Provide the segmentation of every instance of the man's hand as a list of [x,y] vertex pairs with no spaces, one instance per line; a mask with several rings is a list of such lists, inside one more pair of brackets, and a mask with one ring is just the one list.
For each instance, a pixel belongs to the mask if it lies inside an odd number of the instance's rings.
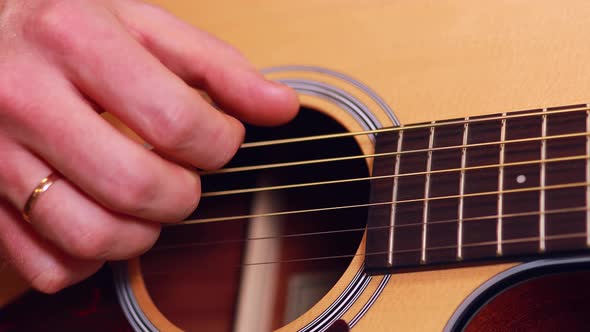
[[[36,288],[45,292],[55,292],[92,274],[107,260],[127,259],[145,251],[155,242],[160,230],[159,222],[179,222],[196,207],[200,194],[199,178],[168,159],[204,169],[219,168],[233,156],[243,139],[244,128],[237,119],[259,125],[272,125],[286,122],[294,116],[298,107],[296,95],[288,88],[265,80],[237,51],[209,35],[182,22],[161,9],[134,0],[0,0],[0,252]],[[113,128],[98,114],[106,110],[116,116],[153,146],[165,159],[134,142]],[[26,223],[21,214],[31,193],[41,180],[53,172],[62,176],[46,193],[42,194],[31,212],[31,223]],[[203,100],[192,87],[204,89],[225,112],[220,112]]]

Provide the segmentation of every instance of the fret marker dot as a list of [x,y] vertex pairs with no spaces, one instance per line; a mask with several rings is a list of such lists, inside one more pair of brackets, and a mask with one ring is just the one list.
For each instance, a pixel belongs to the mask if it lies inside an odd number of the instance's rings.
[[526,182],[526,176],[524,175],[518,175],[516,178],[517,183],[522,184]]

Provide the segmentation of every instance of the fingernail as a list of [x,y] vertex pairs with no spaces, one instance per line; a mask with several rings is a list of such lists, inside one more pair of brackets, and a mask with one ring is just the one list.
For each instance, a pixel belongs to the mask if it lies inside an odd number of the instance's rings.
[[273,80],[266,79],[267,83],[268,82],[275,87],[282,89],[284,89],[288,87],[288,86],[280,82]]

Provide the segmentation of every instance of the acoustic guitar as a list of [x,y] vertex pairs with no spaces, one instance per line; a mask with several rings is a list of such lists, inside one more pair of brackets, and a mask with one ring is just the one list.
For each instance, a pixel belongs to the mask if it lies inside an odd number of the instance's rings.
[[277,128],[248,127],[246,140],[235,159],[223,169],[202,173],[204,195],[200,206],[185,222],[166,227],[154,248],[134,261],[114,263],[90,280],[50,297],[31,292],[15,297],[17,286],[4,280],[0,331],[371,331],[587,331],[590,311],[590,207],[590,83],[590,3],[582,0],[556,1],[396,1],[392,0],[336,1],[155,1],[190,22],[239,47],[269,78],[292,86],[299,94],[303,109],[293,123]]

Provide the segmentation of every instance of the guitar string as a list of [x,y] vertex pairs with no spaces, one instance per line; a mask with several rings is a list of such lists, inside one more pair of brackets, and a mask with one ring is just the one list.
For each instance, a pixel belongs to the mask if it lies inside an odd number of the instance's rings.
[[[290,143],[313,140],[360,135],[379,132],[380,130],[373,131],[350,133],[327,135],[313,136],[301,138],[251,143],[247,143],[241,147],[246,148],[260,146],[265,146]],[[464,123],[468,123],[480,121],[491,121],[495,119],[494,117],[489,117],[475,120],[454,121],[442,123],[404,127],[388,128],[390,131],[411,129],[423,127],[431,127],[445,125],[454,125]],[[266,262],[243,264],[244,265],[250,265],[271,264],[291,262],[307,260],[312,260],[338,258],[343,258],[343,256],[331,256],[329,257],[318,257],[309,259],[284,261]],[[530,191],[535,189],[533,188],[526,188],[526,190],[520,190],[500,191],[484,193],[478,193],[477,195],[495,194],[523,191]],[[564,186],[546,186],[543,188],[539,187],[538,190],[547,190],[577,186],[581,186],[581,183]],[[509,116],[496,117],[497,119],[522,117],[527,116],[534,116],[542,113],[531,113],[533,114],[519,115],[507,115]],[[509,240],[503,242],[505,243],[511,242],[536,241],[540,238],[527,238],[529,239],[517,240]],[[571,109],[554,112],[544,114],[560,113],[578,111],[580,111]],[[573,236],[580,237],[585,237],[586,233],[577,233]],[[353,156],[353,158],[369,158],[370,156],[362,155],[364,156]],[[316,161],[306,161],[310,163],[326,162],[325,160],[321,161],[314,160]],[[406,252],[413,251],[419,251],[423,248],[418,249],[406,250]],[[469,246],[480,245],[478,244],[467,244],[463,247]],[[462,146],[455,147],[446,147],[447,149],[456,148],[462,148]],[[426,250],[436,250],[437,248],[430,247]],[[458,246],[447,246],[446,248],[455,248]],[[378,253],[369,253],[363,255],[380,254]],[[404,153],[414,153],[411,151],[404,151]],[[494,244],[498,241],[493,241],[488,244]],[[287,166],[282,166],[272,165],[275,167],[285,167]],[[357,255],[347,255],[349,258]],[[552,236],[548,236],[547,239],[552,239]],[[485,165],[492,168],[494,166]],[[582,135],[588,135],[586,132]],[[583,184],[587,186],[588,182]],[[436,197],[437,199],[441,199],[441,197]],[[489,143],[486,145],[490,145],[493,143]],[[390,204],[394,204],[394,202],[390,202]],[[426,148],[425,152],[429,150]],[[384,254],[389,252],[383,252]],[[349,157],[348,159],[353,159]]]
[[[301,233],[284,234],[275,236],[269,236],[251,237],[243,239],[228,240],[210,241],[192,242],[174,245],[155,246],[151,251],[161,251],[179,249],[191,247],[213,246],[217,245],[241,243],[253,241],[264,240],[286,239],[290,238],[307,237],[322,235],[326,235],[357,232],[363,232],[369,230],[381,230],[403,228],[421,226],[424,224],[420,221],[415,223],[403,224],[403,225],[364,227],[324,231],[309,232]],[[547,210],[543,212],[537,211],[532,211],[513,213],[507,213],[500,215],[490,215],[474,217],[467,217],[460,220],[463,222],[471,222],[491,220],[495,222],[500,217],[507,219],[511,218],[546,215],[554,215],[558,214],[590,211],[590,208],[584,206],[577,207]],[[428,225],[456,224],[460,219],[445,219],[447,220],[428,221]]]
[[[268,187],[263,187],[244,189],[229,190],[213,192],[204,192],[201,197],[212,197],[244,193],[248,193],[272,190],[288,189],[314,186],[335,184],[360,181],[408,176],[414,176],[430,174],[445,173],[469,170],[492,168],[503,166],[507,167],[533,164],[540,163],[545,163],[569,161],[580,159],[586,159],[590,156],[585,155],[577,156],[529,161],[500,164],[474,166],[462,168],[445,169],[426,172],[405,173],[394,175],[388,175],[337,180],[296,184]],[[534,138],[531,140],[544,140],[584,136],[588,136],[588,132],[562,135],[550,136],[543,138]],[[527,141],[530,141],[531,139],[510,140],[511,143]],[[427,148],[421,151],[428,151]],[[491,144],[497,144],[497,141]],[[490,142],[485,145],[490,145]],[[242,216],[237,217],[242,219]],[[462,147],[464,145],[456,147]]]
[[396,152],[376,153],[364,155],[365,154],[340,157],[317,159],[298,161],[279,163],[223,168],[218,170],[208,171],[202,171],[198,173],[202,176],[207,176],[231,173],[243,172],[268,169],[308,165],[321,163],[325,163],[361,159],[390,156],[404,155],[416,153],[423,153],[450,150],[466,148],[470,148],[490,146],[506,144],[533,142],[547,140],[555,140],[559,139],[581,137],[590,135],[588,132],[580,132],[576,133],[526,138],[510,140],[475,143],[440,147],[419,149]]
[[[359,256],[370,256],[390,254],[418,253],[422,251],[422,248],[417,248],[415,249],[410,249],[386,251],[346,255],[339,255],[318,257],[284,260],[263,262],[247,263],[242,264],[239,266],[251,266],[288,263],[303,262],[321,260],[334,259],[351,258]],[[585,238],[587,234],[578,232],[579,233],[570,233],[555,235],[546,235],[545,239],[550,241],[553,240],[569,240],[579,238]],[[515,244],[540,241],[540,237],[524,237],[512,239],[502,240],[502,244]],[[481,242],[462,244],[462,248],[466,248],[497,245],[497,241],[486,241]],[[447,246],[429,247],[425,250],[430,251],[450,249],[456,249],[458,245],[449,245]]]
[[330,139],[348,137],[352,137],[362,135],[374,134],[404,130],[449,126],[464,124],[470,124],[480,122],[509,119],[528,117],[532,117],[540,115],[550,115],[585,111],[589,111],[590,108],[581,106],[577,108],[554,110],[549,110],[545,112],[541,110],[535,113],[515,114],[508,113],[504,115],[476,118],[440,122],[417,124],[413,125],[383,128],[371,130],[352,132],[329,134],[292,138],[253,142],[243,143],[241,146],[242,149],[295,143]]
[[[260,266],[267,265],[292,263],[309,262],[336,259],[352,259],[356,257],[376,256],[376,255],[417,253],[421,252],[424,248],[418,248],[414,249],[409,249],[386,251],[382,251],[366,253],[335,255],[305,258],[270,261],[236,264],[235,268]],[[561,240],[569,240],[581,238],[585,238],[588,234],[577,232],[575,233],[568,233],[556,235],[546,235],[544,239],[550,241]],[[518,244],[530,242],[538,242],[541,237],[536,237],[524,237],[512,239],[502,240],[502,244]],[[497,245],[497,241],[483,241],[481,242],[468,243],[460,245],[463,248],[469,248],[487,246],[493,246]],[[458,245],[449,245],[447,246],[427,247],[426,251],[444,250],[457,249]],[[144,271],[144,274],[169,274],[169,271]],[[447,263],[453,263],[451,260]],[[427,260],[426,265],[429,264]],[[418,266],[417,262],[415,265]]]
[[233,220],[255,218],[288,215],[306,213],[327,211],[352,208],[399,204],[432,201],[457,198],[474,197],[492,195],[516,193],[534,191],[550,190],[563,189],[589,186],[590,182],[573,182],[571,183],[512,189],[470,193],[460,195],[434,196],[436,197],[409,199],[392,201],[370,203],[346,205],[318,208],[292,210],[255,214],[249,214],[207,218],[188,220],[178,223],[169,225],[169,227],[183,225],[227,221]]
[[405,173],[363,177],[312,182],[283,185],[227,190],[208,192],[203,192],[201,197],[214,197],[238,194],[290,189],[337,184],[384,179],[390,179],[404,177],[424,175],[431,175],[435,174],[477,170],[504,167],[509,167],[547,163],[551,163],[567,161],[584,160],[588,160],[590,155],[575,155],[573,156],[526,161],[503,163],[455,168],[444,169],[419,172]]

